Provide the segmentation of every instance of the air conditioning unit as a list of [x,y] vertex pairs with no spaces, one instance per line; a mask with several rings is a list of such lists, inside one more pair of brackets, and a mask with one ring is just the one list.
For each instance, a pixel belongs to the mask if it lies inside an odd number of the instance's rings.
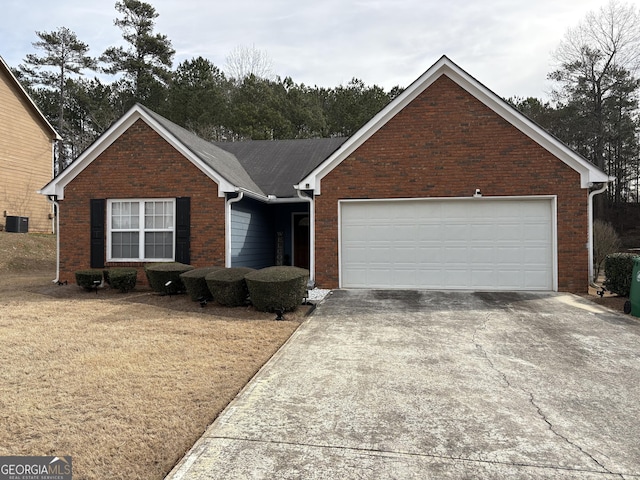
[[29,219],[28,217],[12,216],[7,216],[6,219],[5,232],[21,233],[28,233]]

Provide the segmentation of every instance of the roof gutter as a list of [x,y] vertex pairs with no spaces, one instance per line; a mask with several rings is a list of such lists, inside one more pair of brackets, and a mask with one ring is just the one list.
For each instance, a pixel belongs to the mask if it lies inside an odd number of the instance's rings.
[[[263,203],[275,204],[300,203],[299,195],[296,197],[279,197],[270,194],[266,196],[246,189],[241,187],[235,187],[234,191],[237,193],[242,193],[248,198],[252,198],[259,201]],[[303,201],[307,201],[306,199]]]
[[594,277],[595,273],[594,264],[594,252],[593,229],[593,197],[606,191],[608,187],[608,183],[605,183],[601,188],[590,192],[588,198],[588,252],[589,270],[588,268],[589,276],[589,285],[593,285],[596,279]]
[[55,222],[54,233],[56,236],[56,278],[51,283],[60,283],[60,245],[59,222],[59,204],[55,196],[51,195],[52,196],[47,196],[48,201],[54,205],[54,212]]
[[309,236],[309,270],[310,274],[309,283],[311,285],[315,285],[315,204],[313,196],[305,195],[298,185],[295,185],[298,197],[302,200],[309,203],[309,229],[310,227]]
[[232,204],[239,202],[244,198],[245,192],[243,191],[238,191],[238,196],[234,198],[228,199],[226,200],[225,215],[225,266],[230,269],[231,265],[232,258],[231,251],[232,247],[231,236],[231,224],[232,214],[231,216]]

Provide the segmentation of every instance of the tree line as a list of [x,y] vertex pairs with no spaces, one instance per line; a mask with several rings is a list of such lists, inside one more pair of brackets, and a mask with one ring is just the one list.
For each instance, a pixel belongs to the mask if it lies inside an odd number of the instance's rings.
[[[252,48],[237,48],[227,57],[228,74],[207,59],[199,57],[184,61],[172,69],[174,50],[168,37],[153,31],[158,14],[153,6],[140,0],[122,0],[114,4],[118,15],[114,23],[121,31],[126,47],[108,47],[97,59],[88,55],[89,47],[65,26],[53,32],[36,32],[38,39],[33,45],[39,53],[28,54],[23,62],[14,72],[63,139],[56,151],[56,173],[60,172],[117,119],[138,102],[208,140],[281,139],[347,136],[354,132],[401,92],[400,87],[386,91],[378,86],[368,86],[356,77],[347,84],[332,88],[311,87],[296,83],[289,77],[283,78],[271,76],[267,54]],[[90,71],[112,76],[112,81],[107,82],[97,77],[87,78]]]
[[[376,85],[368,86],[356,77],[347,84],[332,88],[312,87],[272,75],[268,55],[253,48],[235,49],[228,58],[226,72],[202,56],[183,61],[173,70],[174,51],[169,38],[154,31],[157,13],[153,6],[140,0],[122,0],[114,4],[118,15],[113,24],[121,30],[126,47],[109,47],[96,59],[88,55],[89,47],[66,27],[53,32],[36,32],[39,40],[33,44],[40,53],[27,55],[23,63],[14,72],[25,85],[36,102],[64,139],[57,151],[57,172],[61,171],[109,126],[135,103],[139,102],[207,140],[280,139],[349,136],[403,91],[399,86],[387,91]],[[614,178],[606,197],[609,205],[640,201],[640,127],[638,97],[640,89],[640,14],[636,6],[612,0],[598,11],[588,14],[576,27],[569,29],[554,54],[555,67],[548,75],[554,86],[549,99],[511,97],[508,102]],[[85,76],[89,71],[113,76],[110,82]]]

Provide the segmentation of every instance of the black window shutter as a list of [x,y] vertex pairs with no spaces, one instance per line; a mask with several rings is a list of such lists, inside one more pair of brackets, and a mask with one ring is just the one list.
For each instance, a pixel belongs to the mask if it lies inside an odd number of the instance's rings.
[[105,211],[106,199],[90,199],[90,227],[91,231],[90,256],[90,264],[91,268],[103,268],[105,264]]
[[181,197],[176,199],[176,261],[185,264],[190,264],[190,197]]

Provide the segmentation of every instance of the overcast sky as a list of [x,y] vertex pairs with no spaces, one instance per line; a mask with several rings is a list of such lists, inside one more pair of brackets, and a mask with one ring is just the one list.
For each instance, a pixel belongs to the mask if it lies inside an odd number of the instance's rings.
[[[252,47],[265,52],[272,61],[274,74],[291,77],[296,83],[332,87],[347,83],[354,77],[361,79],[368,85],[378,84],[387,90],[396,85],[406,87],[444,54],[486,86],[502,97],[525,96],[547,97],[550,85],[545,76],[553,69],[552,54],[568,29],[577,25],[589,11],[599,10],[609,0],[222,0],[149,0],[159,14],[154,32],[167,35],[176,51],[174,64],[199,56],[207,58],[220,68],[224,68],[226,58],[236,46]],[[9,65],[16,68],[28,53],[37,53],[31,43],[37,40],[35,31],[51,32],[63,26],[75,32],[80,40],[89,45],[91,55],[98,56],[110,45],[123,45],[121,31],[112,24],[117,15],[114,0],[3,0],[0,12],[0,54]]]

